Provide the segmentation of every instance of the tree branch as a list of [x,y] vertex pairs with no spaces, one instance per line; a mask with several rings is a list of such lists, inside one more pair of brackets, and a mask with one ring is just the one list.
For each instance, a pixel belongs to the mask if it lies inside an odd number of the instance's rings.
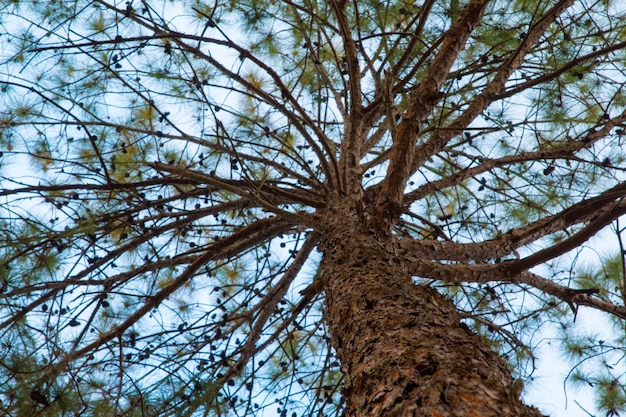
[[[622,215],[626,214],[626,202],[622,201],[612,204],[608,207],[603,207],[590,211],[593,215],[592,219],[587,226],[567,239],[527,257],[516,261],[507,262],[506,267],[507,273],[514,275],[555,258],[569,251],[578,247],[606,226]],[[623,198],[626,194],[626,192],[619,197]],[[622,186],[626,185],[624,182]]]
[[411,274],[423,278],[460,284],[470,282],[482,283],[498,281],[497,282],[525,284],[556,297],[569,305],[576,314],[576,305],[585,305],[606,312],[622,318],[626,318],[626,306],[619,306],[592,296],[598,289],[574,289],[566,287],[528,271],[524,271],[513,277],[507,270],[506,263],[483,265],[450,265],[417,259],[409,256],[406,260]]
[[[398,126],[389,157],[389,167],[386,175],[381,185],[379,197],[384,206],[383,212],[390,211],[393,217],[401,204],[406,183],[413,170],[414,166],[418,166],[432,154],[441,144],[430,141],[420,147],[415,148],[415,140],[432,109],[441,98],[440,90],[449,73],[452,66],[465,44],[474,28],[480,23],[484,11],[489,1],[485,0],[472,0],[466,7],[460,17],[443,36],[443,41],[440,49],[425,75],[415,90],[411,92],[407,109],[403,115],[402,121]],[[415,161],[413,155],[420,155]]]
[[576,305],[584,305],[626,319],[626,306],[619,306],[592,296],[598,290],[592,289],[573,289],[562,286],[550,280],[527,271],[516,277],[516,282],[523,283],[556,297],[570,305],[576,314]]
[[362,99],[361,80],[358,55],[356,45],[351,33],[351,27],[346,13],[347,1],[343,0],[330,0],[332,9],[337,19],[345,53],[345,57],[348,74],[348,86],[349,91],[347,117],[344,121],[344,129],[341,147],[340,164],[339,162],[344,192],[351,194],[358,193],[361,187],[360,174],[361,144],[363,119],[362,114],[363,110]]
[[517,249],[550,234],[560,231],[577,224],[589,221],[588,225],[572,237],[556,245],[521,260],[506,262],[511,273],[518,273],[522,270],[547,261],[574,248],[573,243],[581,244],[626,211],[626,202],[616,202],[626,196],[626,183],[621,183],[596,197],[585,200],[571,206],[557,214],[543,218],[518,229],[514,229],[493,239],[481,242],[463,243],[443,241],[416,239],[404,237],[398,241],[403,254],[421,259],[436,260],[446,260],[463,262],[472,261],[479,262],[489,259],[500,258],[511,254]]

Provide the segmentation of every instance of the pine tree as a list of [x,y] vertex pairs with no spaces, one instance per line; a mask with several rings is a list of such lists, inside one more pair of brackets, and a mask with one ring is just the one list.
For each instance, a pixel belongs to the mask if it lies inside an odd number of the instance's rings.
[[[619,1],[383,0],[97,1],[14,1],[0,8],[0,412],[10,416],[199,416],[203,415],[490,416],[541,416],[542,412],[519,399],[532,374],[541,332],[555,329],[573,368],[565,384],[594,388],[598,413],[614,417],[626,411],[624,360],[626,341],[626,285],[622,217],[626,213],[623,142],[626,129],[626,14]],[[571,331],[580,308],[602,312],[615,337],[609,339]],[[611,251],[596,263],[584,262],[593,235],[612,238]]]

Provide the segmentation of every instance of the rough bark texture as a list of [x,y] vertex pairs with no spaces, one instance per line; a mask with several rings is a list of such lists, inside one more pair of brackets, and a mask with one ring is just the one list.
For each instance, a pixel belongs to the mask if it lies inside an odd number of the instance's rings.
[[322,279],[326,294],[326,315],[332,343],[338,354],[345,377],[346,416],[541,416],[540,412],[523,404],[519,399],[521,382],[513,380],[502,359],[462,322],[453,303],[432,288],[415,284],[396,253],[394,240],[385,233],[368,230],[348,207],[327,214],[331,233],[324,238],[321,248],[324,254]]

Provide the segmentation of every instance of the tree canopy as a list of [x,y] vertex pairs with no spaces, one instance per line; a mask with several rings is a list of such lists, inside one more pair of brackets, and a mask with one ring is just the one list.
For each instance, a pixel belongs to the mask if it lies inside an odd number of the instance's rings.
[[[329,336],[318,246],[328,231],[325,209],[344,196],[355,196],[356,210],[376,230],[388,229],[415,284],[433,287],[453,300],[465,324],[504,358],[516,379],[531,380],[544,325],[551,325],[573,365],[566,385],[593,388],[598,411],[610,417],[625,412],[626,286],[622,215],[626,213],[625,155],[626,123],[626,11],[619,1],[457,0],[361,0],[27,1],[11,0],[0,6],[0,391],[0,412],[14,416],[299,415],[341,415],[345,380]],[[580,307],[602,311],[615,336],[611,339],[570,331]],[[580,260],[589,239],[601,231],[613,236],[611,247],[594,263]]]

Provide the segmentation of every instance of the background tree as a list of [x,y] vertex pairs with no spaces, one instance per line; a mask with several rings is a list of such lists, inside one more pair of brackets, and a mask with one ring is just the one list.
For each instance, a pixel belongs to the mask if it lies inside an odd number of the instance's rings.
[[[569,380],[594,387],[600,413],[614,416],[626,410],[624,369],[626,279],[619,217],[626,212],[623,145],[626,122],[625,69],[626,16],[620,2],[604,1],[289,1],[12,1],[2,6],[1,19],[0,196],[0,410],[7,415],[177,415],[386,415],[540,415],[519,401],[524,379],[531,378],[541,325],[554,322],[562,332],[563,347],[576,364]],[[598,268],[577,269],[576,259],[591,236],[610,227],[620,245]],[[569,332],[580,305],[604,312],[616,335],[611,341]]]

